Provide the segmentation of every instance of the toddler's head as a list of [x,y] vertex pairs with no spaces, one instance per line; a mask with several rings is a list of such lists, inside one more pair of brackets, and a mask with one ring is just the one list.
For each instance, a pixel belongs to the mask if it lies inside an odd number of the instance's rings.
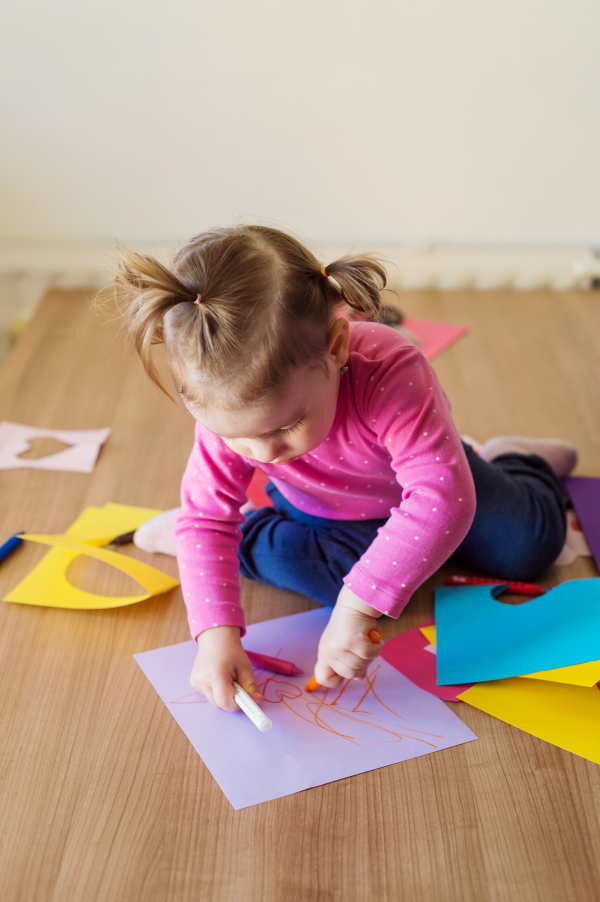
[[170,270],[151,257],[124,251],[116,279],[116,293],[124,307],[127,332],[151,379],[163,389],[152,356],[152,344],[164,342],[169,367],[183,401],[192,415],[239,453],[257,461],[283,463],[305,454],[324,440],[334,421],[340,375],[348,354],[348,320],[338,313],[348,306],[368,320],[378,315],[381,291],[387,281],[382,263],[370,255],[346,256],[323,268],[308,249],[294,238],[278,230],[259,226],[243,226],[209,231],[194,238],[176,254]]

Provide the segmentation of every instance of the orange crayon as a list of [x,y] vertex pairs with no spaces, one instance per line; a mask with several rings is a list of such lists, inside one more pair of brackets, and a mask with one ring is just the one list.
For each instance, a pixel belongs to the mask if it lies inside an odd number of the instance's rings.
[[[382,632],[377,628],[372,628],[369,632],[368,636],[373,644],[379,644],[382,640]],[[305,691],[312,692],[322,687],[320,685],[313,674],[308,681],[305,687]]]

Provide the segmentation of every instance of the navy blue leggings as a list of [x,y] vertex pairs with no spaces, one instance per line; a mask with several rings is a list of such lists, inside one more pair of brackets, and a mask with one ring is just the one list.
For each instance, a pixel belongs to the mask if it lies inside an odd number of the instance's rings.
[[[474,480],[477,504],[475,518],[467,535],[452,557],[456,563],[490,576],[505,579],[530,581],[542,575],[560,554],[566,535],[565,495],[561,484],[549,465],[537,455],[505,454],[488,463],[478,456],[469,445],[463,443]],[[269,484],[267,489],[275,508],[263,508],[250,512],[241,528],[243,536],[239,549],[240,569],[242,575],[276,587],[300,592],[328,606],[334,605],[342,585],[342,579],[370,545],[387,518],[367,521],[334,520],[312,516],[299,510],[289,503],[273,485]]]

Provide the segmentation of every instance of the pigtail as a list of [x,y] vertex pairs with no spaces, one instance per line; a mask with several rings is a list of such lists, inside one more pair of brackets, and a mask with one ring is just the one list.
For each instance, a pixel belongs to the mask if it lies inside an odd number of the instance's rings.
[[374,256],[367,254],[357,256],[347,255],[330,264],[321,270],[321,275],[326,276],[326,282],[329,291],[337,291],[345,303],[354,310],[360,313],[368,320],[376,319],[381,307],[381,292],[386,285],[387,280],[386,271],[381,260]]
[[386,286],[386,271],[382,260],[368,254],[346,255],[322,269],[314,254],[294,237],[267,226],[243,225],[225,229],[215,229],[196,236],[177,252],[168,268],[153,257],[122,249],[115,274],[114,291],[128,341],[141,360],[149,377],[168,397],[153,360],[152,345],[163,342],[169,369],[182,399],[189,409],[204,409],[219,397],[219,403],[243,407],[269,395],[278,396],[292,370],[313,365],[327,356],[327,339],[334,315],[344,308],[370,320],[377,318],[381,305],[380,291]]
[[189,317],[193,317],[196,309],[194,302],[197,297],[197,289],[188,287],[165,266],[153,257],[122,249],[117,269],[115,270],[114,295],[122,317],[126,336],[132,348],[136,351],[149,377],[163,392],[169,396],[161,381],[152,356],[152,345],[165,342],[164,318],[177,305],[184,303]]

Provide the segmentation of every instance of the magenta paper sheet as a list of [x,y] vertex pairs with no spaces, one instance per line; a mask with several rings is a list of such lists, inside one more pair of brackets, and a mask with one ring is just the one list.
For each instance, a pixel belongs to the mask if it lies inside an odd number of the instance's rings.
[[[472,687],[473,683],[455,685],[437,686],[436,661],[437,649],[429,643],[421,631],[421,627],[415,627],[404,632],[384,644],[382,656],[386,661],[410,679],[421,688],[444,700],[459,702],[458,694]],[[432,620],[421,625],[426,626],[433,624]]]
[[427,359],[431,360],[437,356],[469,332],[466,327],[443,322],[415,319],[404,317],[400,328],[404,327],[415,335],[421,342],[419,348]]
[[236,810],[350,776],[445,749],[478,738],[443,702],[419,688],[379,657],[373,664],[365,682],[347,681],[338,689],[308,693],[303,689],[316,661],[318,641],[331,613],[327,608],[250,625],[242,643],[256,652],[291,661],[304,670],[305,675],[290,677],[256,669],[259,687],[268,699],[262,707],[274,725],[268,733],[261,733],[242,712],[231,714],[211,706],[201,694],[192,691],[188,679],[198,646],[192,641],[137,654],[135,659]]

